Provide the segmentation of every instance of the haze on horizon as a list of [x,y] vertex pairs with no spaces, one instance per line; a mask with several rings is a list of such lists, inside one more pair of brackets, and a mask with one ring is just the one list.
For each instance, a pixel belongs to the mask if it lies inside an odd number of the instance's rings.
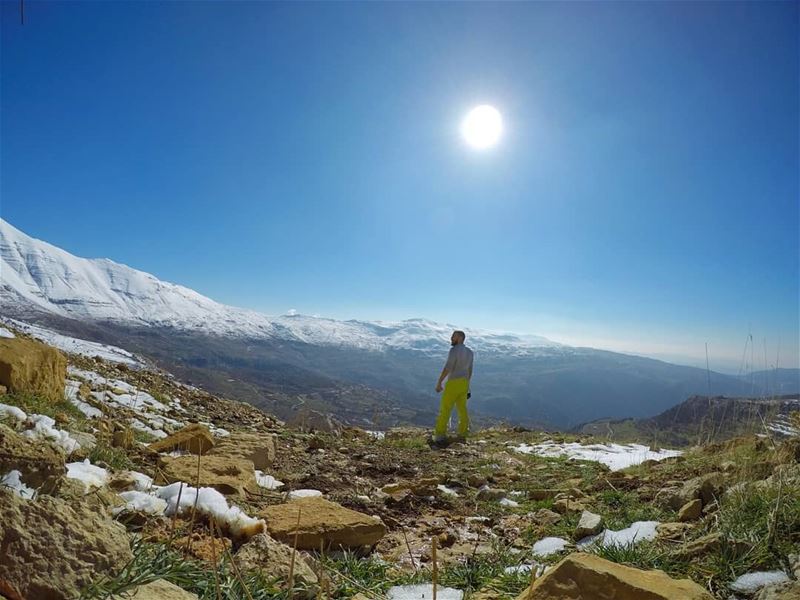
[[[19,25],[18,2],[2,1],[0,215],[26,233],[84,257],[107,257],[197,290],[219,301],[275,314],[288,311],[364,320],[421,317],[465,326],[538,334],[564,343],[636,353],[704,367],[706,342],[712,369],[736,373],[751,332],[755,368],[800,367],[798,188],[799,27],[797,3],[468,3],[284,4],[233,2],[26,2],[26,25]],[[488,103],[502,113],[503,134],[493,147],[477,151],[463,141],[459,128],[467,110]]]

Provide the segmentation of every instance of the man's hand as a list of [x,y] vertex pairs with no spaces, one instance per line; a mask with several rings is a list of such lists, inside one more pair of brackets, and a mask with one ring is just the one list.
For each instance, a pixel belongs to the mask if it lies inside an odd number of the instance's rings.
[[443,387],[441,382],[438,382],[435,389],[437,393],[441,393],[443,391]]

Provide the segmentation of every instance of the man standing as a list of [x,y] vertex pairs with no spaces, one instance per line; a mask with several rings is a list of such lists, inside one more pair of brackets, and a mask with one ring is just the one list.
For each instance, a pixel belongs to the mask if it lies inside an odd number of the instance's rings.
[[[458,438],[465,438],[469,431],[469,419],[467,411],[467,402],[469,394],[469,388],[473,370],[473,353],[471,349],[464,345],[465,335],[464,331],[456,330],[451,337],[451,347],[448,358],[436,385],[436,393],[442,393],[439,413],[434,430],[433,442],[440,444],[446,441],[449,418],[455,405],[459,416],[458,433]],[[446,384],[443,388],[443,381],[447,378]]]

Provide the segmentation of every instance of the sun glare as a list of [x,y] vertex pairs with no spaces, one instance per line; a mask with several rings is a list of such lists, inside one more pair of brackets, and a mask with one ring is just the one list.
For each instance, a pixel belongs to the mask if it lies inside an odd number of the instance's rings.
[[496,108],[490,105],[481,105],[474,108],[467,114],[462,123],[461,128],[461,132],[465,140],[472,148],[479,149],[485,149],[493,146],[498,142],[503,130],[502,116]]

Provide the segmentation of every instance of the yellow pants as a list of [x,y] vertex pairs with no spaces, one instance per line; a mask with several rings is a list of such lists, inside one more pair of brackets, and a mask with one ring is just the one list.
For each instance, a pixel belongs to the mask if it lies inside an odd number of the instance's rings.
[[435,437],[444,437],[447,435],[448,423],[454,405],[457,410],[459,418],[458,431],[458,436],[466,436],[469,431],[469,417],[467,411],[467,396],[469,389],[469,380],[465,378],[458,378],[447,381],[441,397],[440,410],[435,426],[434,433]]

